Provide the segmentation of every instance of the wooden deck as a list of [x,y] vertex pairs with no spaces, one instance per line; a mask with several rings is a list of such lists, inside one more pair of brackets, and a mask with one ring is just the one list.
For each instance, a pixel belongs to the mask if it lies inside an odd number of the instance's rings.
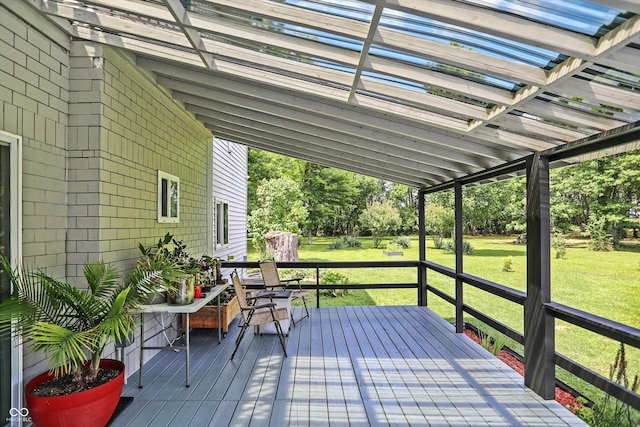
[[122,395],[135,397],[133,402],[112,421],[111,426],[243,426],[480,426],[585,426],[585,424],[555,401],[544,401],[524,386],[522,377],[462,334],[455,334],[453,328],[426,307],[325,307],[311,310],[311,317],[290,330],[287,345],[288,358],[284,358],[276,336],[247,333],[234,360],[229,360],[238,330],[234,321],[227,336],[219,346],[213,330],[194,330],[192,334],[191,387],[185,387],[183,352],[162,351],[145,365],[145,387],[139,390],[136,374],[129,378]]

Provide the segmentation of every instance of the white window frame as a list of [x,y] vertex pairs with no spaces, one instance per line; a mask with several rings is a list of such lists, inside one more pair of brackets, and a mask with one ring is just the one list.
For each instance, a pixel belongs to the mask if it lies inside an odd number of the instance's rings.
[[214,220],[215,228],[215,247],[218,248],[229,247],[229,204],[226,200],[220,199],[215,199],[215,222]]
[[[158,199],[157,212],[157,221],[160,223],[179,223],[180,201],[180,178],[171,174],[158,170],[158,188],[157,195]],[[172,209],[172,202],[175,202],[175,209]]]

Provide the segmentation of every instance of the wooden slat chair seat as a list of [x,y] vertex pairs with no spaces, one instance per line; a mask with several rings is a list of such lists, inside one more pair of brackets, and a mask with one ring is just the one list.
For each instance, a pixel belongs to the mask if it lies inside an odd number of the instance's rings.
[[[286,290],[292,292],[292,301],[298,299],[302,301],[305,313],[296,321],[293,316],[293,310],[291,313],[291,321],[294,326],[304,319],[309,317],[309,313],[306,300],[309,291],[301,289],[301,283],[302,277],[282,280],[280,279],[276,262],[271,260],[260,261],[259,265],[266,290]],[[292,283],[297,282],[297,287]]]
[[[247,330],[251,326],[258,326],[270,323],[274,323],[276,331],[282,347],[285,357],[287,357],[284,333],[279,321],[288,319],[289,315],[287,308],[277,308],[276,303],[271,300],[272,295],[268,294],[257,296],[247,297],[236,270],[234,270],[231,276],[235,292],[237,296],[242,318],[241,331],[236,340],[235,348],[231,356],[232,361]],[[258,298],[263,299],[270,299],[270,303],[256,304]]]

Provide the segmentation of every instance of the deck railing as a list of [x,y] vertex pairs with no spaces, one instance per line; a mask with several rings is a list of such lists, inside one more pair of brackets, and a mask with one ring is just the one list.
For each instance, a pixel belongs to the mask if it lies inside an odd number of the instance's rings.
[[[332,289],[387,289],[412,288],[416,289],[416,299],[419,305],[421,292],[430,292],[475,318],[521,344],[525,343],[525,336],[516,330],[487,315],[430,284],[423,279],[428,269],[524,307],[526,299],[526,293],[468,274],[457,274],[455,270],[429,261],[401,261],[369,261],[277,262],[280,269],[315,269],[315,283],[302,283],[303,289],[316,290],[316,305],[320,307],[320,291]],[[557,303],[553,302],[544,305],[546,312],[553,317],[636,348],[640,348],[640,330],[602,317]],[[352,269],[354,268],[410,268],[415,269],[416,282],[388,283],[320,284],[320,269]],[[560,367],[636,409],[640,410],[640,395],[556,352],[554,363]],[[223,262],[223,268],[258,269],[258,262]],[[247,288],[260,287],[260,285],[248,285]],[[455,323],[462,322],[458,318]]]

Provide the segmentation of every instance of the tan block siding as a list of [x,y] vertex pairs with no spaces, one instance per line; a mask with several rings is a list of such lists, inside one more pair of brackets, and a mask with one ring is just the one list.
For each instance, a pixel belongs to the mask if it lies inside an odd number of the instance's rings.
[[[69,181],[79,184],[90,182],[97,183],[97,188],[70,187],[70,199],[73,193],[74,202],[69,211],[69,228],[77,231],[68,239],[67,252],[77,252],[76,260],[101,258],[108,262],[117,263],[121,272],[129,270],[139,255],[137,247],[139,242],[151,245],[167,232],[186,242],[188,251],[197,254],[207,252],[207,195],[211,185],[207,179],[212,134],[154,84],[127,55],[108,47],[86,42],[74,42],[72,48],[72,87],[71,98],[79,101],[71,107],[69,153]],[[180,222],[176,224],[161,224],[157,222],[157,173],[158,169],[180,177]],[[98,230],[98,239],[91,241],[82,241],[85,235],[78,231],[86,227],[87,232],[92,229]],[[69,276],[80,276],[82,264],[69,265]],[[97,89],[99,94],[87,95]]]

